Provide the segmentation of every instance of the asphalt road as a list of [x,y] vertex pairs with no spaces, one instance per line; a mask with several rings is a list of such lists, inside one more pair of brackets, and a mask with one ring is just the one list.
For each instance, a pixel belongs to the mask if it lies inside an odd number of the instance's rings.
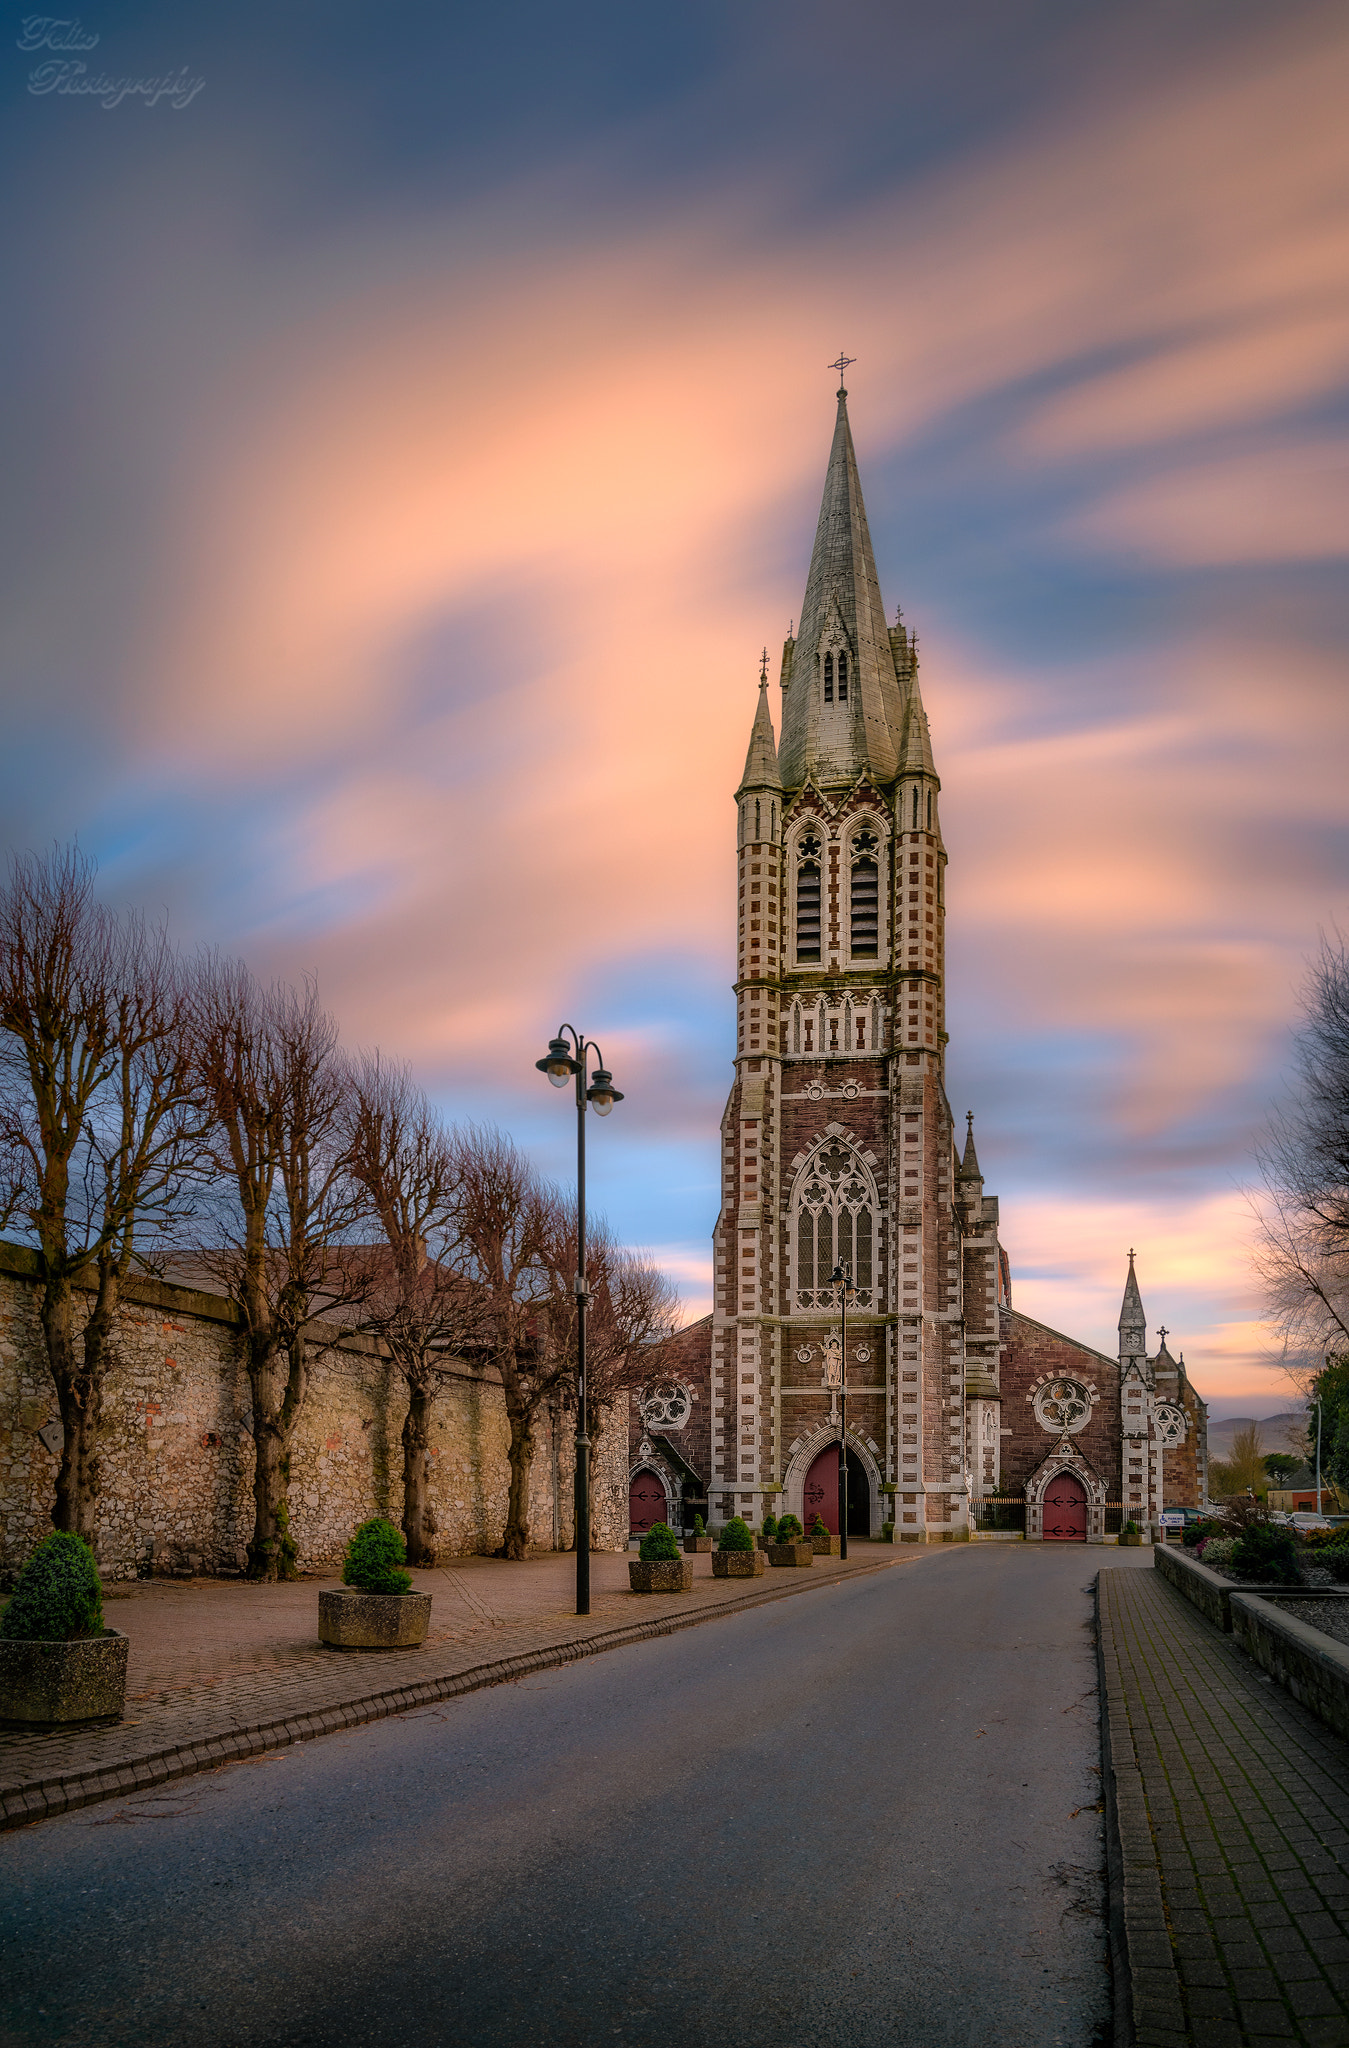
[[981,1545],[929,1551],[891,1571],[785,1602],[24,1830],[2,1840],[3,2044],[228,2044],[228,2048],[427,2044],[614,2044],[614,2048],[848,2048],[914,2043],[926,2048],[1087,2048],[1104,2039],[1109,2009],[1091,1581],[1103,1562],[1128,1568],[1151,1553]]

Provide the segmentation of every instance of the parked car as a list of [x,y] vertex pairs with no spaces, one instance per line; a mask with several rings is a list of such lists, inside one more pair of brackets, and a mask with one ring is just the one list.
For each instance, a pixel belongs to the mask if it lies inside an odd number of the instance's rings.
[[1285,1518],[1298,1530],[1307,1530],[1349,1526],[1349,1515],[1339,1515],[1317,1514],[1311,1511],[1298,1511]]

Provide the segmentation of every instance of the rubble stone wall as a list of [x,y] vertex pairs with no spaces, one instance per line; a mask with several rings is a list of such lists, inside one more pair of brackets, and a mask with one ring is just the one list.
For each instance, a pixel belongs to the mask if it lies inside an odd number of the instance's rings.
[[[241,1569],[252,1526],[253,1448],[249,1391],[232,1306],[219,1296],[148,1280],[131,1286],[119,1318],[115,1365],[104,1391],[96,1545],[106,1577],[132,1578],[157,1568],[230,1573]],[[294,1437],[289,1488],[291,1524],[302,1568],[319,1568],[338,1560],[355,1525],[377,1513],[401,1520],[405,1388],[373,1342],[333,1333],[333,1341],[312,1346],[308,1396]],[[11,1573],[49,1529],[61,1438],[57,1398],[45,1361],[32,1253],[0,1244],[0,1570]],[[464,1368],[448,1378],[433,1410],[430,1493],[437,1548],[449,1555],[491,1553],[503,1539],[508,1488],[507,1427],[500,1387],[490,1373]],[[573,1532],[574,1416],[559,1407],[541,1416],[531,1487],[531,1536],[539,1548],[569,1548]],[[596,1549],[623,1549],[627,1540],[627,1431],[624,1405],[602,1425],[592,1452],[592,1542]]]

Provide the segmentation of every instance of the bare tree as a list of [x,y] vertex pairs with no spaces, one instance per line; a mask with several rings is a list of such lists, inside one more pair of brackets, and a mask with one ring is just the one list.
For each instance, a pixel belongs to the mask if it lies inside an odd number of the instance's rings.
[[1302,992],[1302,1022],[1296,1038],[1294,1091],[1275,1113],[1268,1138],[1256,1153],[1262,1186],[1255,1200],[1257,1227],[1254,1260],[1265,1291],[1267,1312],[1282,1340],[1284,1362],[1303,1393],[1328,1356],[1349,1352],[1349,951],[1339,933],[1323,940]]
[[345,1148],[348,1167],[380,1225],[385,1243],[375,1253],[362,1323],[382,1340],[407,1384],[409,1403],[402,1433],[404,1493],[403,1528],[410,1564],[434,1565],[434,1519],[427,1497],[431,1410],[449,1360],[481,1345],[489,1327],[484,1289],[471,1277],[461,1240],[460,1152],[406,1068],[392,1066],[373,1053],[356,1062],[345,1118]]
[[308,1389],[309,1354],[315,1318],[339,1316],[369,1295],[371,1280],[369,1249],[357,1243],[363,1203],[345,1168],[343,1144],[350,1076],[339,1049],[337,1027],[310,983],[301,992],[280,983],[264,990],[241,963],[209,954],[199,965],[193,998],[195,1086],[208,1124],[208,1155],[216,1186],[210,1226],[199,1234],[198,1258],[239,1307],[252,1405],[254,1529],[248,1552],[249,1576],[267,1580],[296,1575],[287,1496],[291,1444]]
[[530,1539],[529,1494],[539,1412],[566,1374],[566,1358],[553,1355],[541,1338],[549,1277],[543,1251],[555,1226],[556,1195],[541,1180],[528,1160],[510,1140],[491,1128],[471,1126],[460,1132],[454,1145],[458,1184],[457,1232],[466,1273],[480,1291],[485,1315],[484,1349],[500,1378],[508,1426],[509,1492],[502,1554],[511,1560],[525,1557]]
[[[145,1234],[164,1230],[181,1211],[202,1135],[192,1098],[185,986],[166,934],[133,915],[118,923],[93,897],[94,865],[75,847],[14,861],[0,901],[0,1139],[6,1211],[21,1215],[36,1244],[42,1289],[41,1324],[65,1434],[52,1515],[56,1527],[93,1537],[99,1485],[98,1428],[124,1282],[134,1268],[153,1265]],[[94,1305],[77,1331],[74,1291],[93,1277]]]
[[[673,1334],[681,1307],[676,1288],[645,1253],[618,1246],[604,1218],[593,1218],[588,1225],[586,1246],[587,1310],[587,1432],[594,1438],[600,1425],[600,1413],[628,1391],[652,1379],[656,1347]],[[547,1342],[551,1352],[566,1359],[565,1385],[574,1393],[577,1381],[575,1282],[576,1268],[575,1207],[555,1205],[543,1253],[547,1274]]]

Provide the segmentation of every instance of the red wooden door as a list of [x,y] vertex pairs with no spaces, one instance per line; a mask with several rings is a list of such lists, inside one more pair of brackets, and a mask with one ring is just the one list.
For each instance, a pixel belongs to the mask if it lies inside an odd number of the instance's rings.
[[630,1531],[644,1535],[655,1523],[666,1520],[666,1499],[664,1489],[655,1474],[648,1470],[641,1470],[633,1478],[630,1485]]
[[831,1534],[839,1534],[838,1498],[839,1478],[839,1447],[833,1444],[817,1455],[807,1475],[803,1493],[803,1520],[808,1534],[812,1527],[817,1513]]
[[1046,1540],[1087,1541],[1087,1498],[1082,1482],[1070,1474],[1062,1473],[1052,1481],[1045,1495],[1043,1514],[1043,1535]]

